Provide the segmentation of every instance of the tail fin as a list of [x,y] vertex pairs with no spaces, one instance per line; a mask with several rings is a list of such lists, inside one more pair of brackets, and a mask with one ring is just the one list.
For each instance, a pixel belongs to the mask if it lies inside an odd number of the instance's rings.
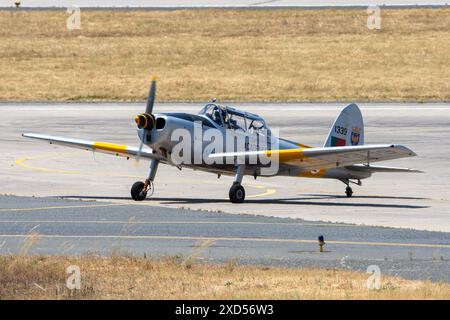
[[362,145],[364,144],[364,127],[363,120],[361,112],[359,108],[356,104],[351,104],[344,108],[336,119],[331,128],[327,138],[323,147],[351,146]]

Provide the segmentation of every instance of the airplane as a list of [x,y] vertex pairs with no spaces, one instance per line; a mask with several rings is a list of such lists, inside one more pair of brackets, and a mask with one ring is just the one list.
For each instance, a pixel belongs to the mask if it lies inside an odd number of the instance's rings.
[[[245,199],[245,190],[242,184],[243,176],[263,177],[282,176],[337,179],[346,185],[345,193],[347,197],[352,197],[353,191],[349,184],[362,185],[361,180],[368,178],[374,173],[381,172],[393,173],[400,172],[422,172],[407,168],[376,166],[371,163],[382,161],[417,156],[412,150],[404,146],[395,144],[380,144],[368,145],[364,144],[364,127],[362,113],[356,104],[350,104],[343,109],[334,122],[322,147],[314,147],[274,136],[263,118],[255,114],[239,110],[232,107],[219,105],[215,99],[205,105],[198,114],[178,113],[153,113],[156,90],[156,77],[152,77],[145,112],[135,117],[140,145],[136,147],[104,142],[98,142],[32,133],[22,133],[24,137],[43,140],[55,144],[131,158],[151,160],[146,180],[135,182],[131,188],[131,198],[136,201],[141,201],[153,193],[155,179],[159,164],[173,165],[180,169],[185,167],[217,174],[218,178],[222,175],[234,175],[234,180],[229,190],[229,198],[232,203],[242,203]],[[245,143],[238,146],[233,145],[231,151],[212,149],[203,144],[207,130],[214,130],[228,137],[239,139]],[[186,158],[191,160],[200,154],[200,161],[174,161],[177,145],[180,141],[173,138],[174,133],[181,128],[191,134],[186,142],[194,151],[189,156],[186,152]],[[268,170],[268,160],[277,159],[276,171]],[[193,132],[200,127],[200,135]],[[248,161],[254,156],[259,157],[254,161]]]

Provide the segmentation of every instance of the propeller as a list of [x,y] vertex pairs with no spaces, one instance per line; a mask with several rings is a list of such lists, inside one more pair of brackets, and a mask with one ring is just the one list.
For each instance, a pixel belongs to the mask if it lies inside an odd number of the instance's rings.
[[135,165],[138,166],[139,164],[139,162],[141,155],[143,147],[143,143],[144,144],[142,140],[141,141],[141,142],[139,146],[138,152],[135,160]]
[[146,106],[146,113],[147,113],[151,114],[153,110],[154,100],[155,100],[156,88],[156,77],[154,74],[151,79],[151,83],[149,91],[149,93]]
[[155,98],[156,92],[156,76],[152,75],[151,82],[149,92],[146,105],[146,109],[144,114],[140,114],[135,117],[135,121],[138,128],[144,130],[143,134],[137,155],[136,160],[136,164],[138,164],[140,159],[144,143],[146,139],[148,131],[152,130],[155,126],[155,118],[152,113],[154,105]]

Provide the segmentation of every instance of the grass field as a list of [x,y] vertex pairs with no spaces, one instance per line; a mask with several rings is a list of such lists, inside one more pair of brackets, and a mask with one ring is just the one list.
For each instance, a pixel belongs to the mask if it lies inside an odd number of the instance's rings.
[[[158,260],[120,256],[105,258],[92,256],[74,257],[13,256],[0,256],[0,299],[179,299],[450,299],[450,284],[406,280],[395,277],[382,276],[380,290],[368,290],[366,283],[369,275],[352,271],[329,269],[294,269],[253,266],[240,266],[232,261],[224,265],[215,265],[197,264],[193,260],[186,262],[174,256]],[[81,268],[81,290],[70,291],[66,287],[66,268],[74,264]]]
[[158,101],[204,101],[216,97],[223,101],[436,101],[450,100],[450,9],[381,9],[381,31],[367,29],[367,10],[201,10],[157,11],[81,11],[81,30],[66,30],[66,21],[69,15],[64,11],[0,11],[0,100],[144,100],[147,95],[150,75],[156,73],[159,77]]

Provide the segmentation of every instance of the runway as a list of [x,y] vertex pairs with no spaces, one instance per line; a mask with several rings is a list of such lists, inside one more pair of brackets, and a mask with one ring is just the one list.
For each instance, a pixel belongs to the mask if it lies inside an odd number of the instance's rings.
[[[319,2],[311,0],[194,0],[190,1],[180,0],[130,0],[126,1],[112,0],[101,1],[93,0],[79,0],[75,2],[71,0],[30,0],[26,1],[22,1],[22,6],[30,8],[69,7],[75,5],[82,8],[87,7],[93,8],[97,7],[108,8],[156,8],[160,9],[169,8],[181,8],[185,9],[190,8],[277,8],[308,7],[352,7],[359,6],[380,5],[380,1],[374,0],[323,0]],[[437,0],[388,0],[382,2],[381,5],[392,6],[424,6],[447,5],[447,1]],[[0,0],[0,7],[13,7],[15,2],[11,0]]]
[[[370,265],[377,265],[383,274],[397,275],[413,279],[429,279],[437,281],[450,281],[450,238],[448,233],[409,230],[316,222],[293,219],[245,215],[238,215],[151,206],[147,203],[124,204],[90,201],[81,201],[41,198],[28,198],[0,195],[0,254],[13,254],[22,253],[63,255],[98,254],[104,255],[117,254],[131,254],[139,256],[179,256],[182,260],[194,255],[199,261],[224,262],[235,260],[242,264],[253,264],[298,267],[319,267],[352,269],[365,272]],[[317,238],[322,234],[326,241],[324,252],[320,253]]]
[[[398,143],[408,146],[418,153],[418,157],[387,162],[382,164],[415,168],[426,172],[422,174],[390,174],[379,173],[364,181],[362,187],[354,186],[354,198],[345,198],[343,183],[333,180],[281,177],[254,179],[246,176],[243,183],[247,191],[246,203],[237,205],[228,202],[228,191],[233,179],[190,170],[179,170],[173,167],[160,166],[155,183],[155,193],[144,204],[175,208],[184,208],[242,214],[297,218],[313,221],[323,221],[450,232],[449,208],[450,171],[448,164],[450,153],[450,104],[360,104],[366,125],[366,143]],[[133,117],[144,109],[144,104],[94,104],[2,103],[0,107],[0,141],[2,148],[0,167],[0,193],[24,196],[57,197],[107,201],[118,204],[133,204],[128,191],[135,181],[144,179],[149,164],[141,160],[138,165],[132,160],[51,145],[21,137],[21,132],[35,132],[93,140],[138,145]],[[321,146],[335,117],[344,104],[239,104],[235,106],[263,115],[272,129],[279,128],[282,137],[315,146]],[[196,112],[201,108],[201,104],[157,104],[155,112]]]

